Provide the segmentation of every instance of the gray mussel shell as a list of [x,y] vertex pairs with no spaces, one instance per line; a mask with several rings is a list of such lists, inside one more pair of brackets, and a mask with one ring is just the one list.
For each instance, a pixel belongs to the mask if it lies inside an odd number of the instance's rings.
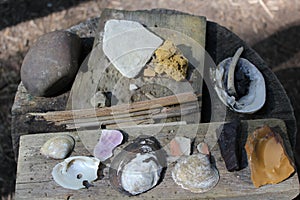
[[249,78],[250,80],[249,90],[248,94],[242,97],[238,100],[233,96],[229,95],[226,91],[224,83],[224,79],[227,75],[229,66],[232,58],[227,58],[221,62],[217,67],[211,69],[210,74],[215,90],[220,100],[227,106],[232,110],[239,113],[248,113],[250,114],[255,112],[262,108],[265,102],[266,98],[266,94],[265,81],[263,76],[259,70],[248,60],[243,58],[239,58],[237,65]]
[[144,136],[140,136],[123,149],[114,159],[111,164],[109,171],[109,177],[111,185],[117,190],[122,193],[130,196],[135,195],[125,190],[122,184],[122,174],[125,166],[139,155],[145,155],[149,153],[154,156],[150,160],[155,162],[156,166],[158,166],[157,171],[156,171],[159,176],[159,180],[150,188],[145,189],[142,193],[147,191],[154,187],[159,182],[160,182],[165,171],[166,165],[166,154],[161,147],[159,143],[154,137]]

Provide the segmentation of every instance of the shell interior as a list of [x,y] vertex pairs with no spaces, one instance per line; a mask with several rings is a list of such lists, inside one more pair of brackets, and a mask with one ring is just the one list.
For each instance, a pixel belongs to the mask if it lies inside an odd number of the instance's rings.
[[123,139],[123,135],[120,131],[116,130],[102,130],[102,131],[99,142],[96,145],[93,152],[94,156],[100,160],[101,162],[106,160],[112,156],[113,155],[113,151],[116,147],[122,143]]
[[183,188],[195,193],[202,193],[207,191],[215,187],[219,180],[219,174],[217,169],[213,166],[211,164],[208,156],[204,154],[196,154],[194,155],[188,156],[181,159],[175,166],[172,172],[172,177],[175,182]]
[[130,144],[123,149],[113,160],[109,170],[109,174],[110,182],[114,188],[121,192],[130,196],[139,194],[147,191],[157,185],[160,180],[165,169],[166,163],[166,155],[157,140],[153,137],[144,136],[140,136]]
[[44,143],[40,150],[40,153],[48,158],[60,159],[64,159],[65,158],[70,154],[73,149],[75,145],[75,141],[73,137],[69,135],[64,135],[60,136],[57,136],[50,139]]
[[78,189],[85,188],[86,187],[84,182],[86,182],[90,183],[95,180],[96,180],[98,176],[97,175],[98,168],[100,161],[96,158],[81,156],[76,156],[74,157],[70,157],[64,160],[63,162],[59,163],[53,168],[52,173],[53,179],[54,179],[56,183],[65,188],[70,189],[76,190]]
[[237,112],[242,113],[253,113],[259,110],[264,105],[266,97],[266,93],[265,82],[264,78],[260,71],[250,62],[244,58],[240,58],[238,61],[237,67],[250,79],[250,83],[248,93],[240,98],[241,99],[236,99],[236,97],[229,95],[226,90],[225,81],[227,77],[230,63],[232,58],[227,58],[218,65],[216,69],[211,69],[211,76],[214,86],[214,88],[220,100],[227,106],[231,109]]

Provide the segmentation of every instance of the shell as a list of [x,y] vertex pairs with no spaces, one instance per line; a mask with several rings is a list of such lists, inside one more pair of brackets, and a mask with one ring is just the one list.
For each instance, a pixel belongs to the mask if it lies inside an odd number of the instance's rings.
[[65,158],[70,154],[73,149],[75,145],[75,141],[73,137],[69,135],[64,135],[60,136],[57,136],[50,139],[44,143],[40,150],[40,153],[48,158],[60,159],[64,159]]
[[98,168],[100,161],[96,158],[81,156],[73,156],[75,157],[70,157],[66,159],[62,162],[58,164],[53,168],[52,173],[53,179],[54,179],[56,183],[65,188],[70,189],[76,190],[87,187],[90,183],[98,178],[97,174]]
[[195,193],[202,193],[207,191],[213,188],[218,183],[219,179],[219,174],[217,169],[213,166],[211,164],[208,156],[204,154],[197,154],[188,156],[181,159],[175,166],[172,172],[172,177],[175,182],[183,188]]
[[101,136],[99,141],[94,148],[94,153],[93,151],[94,156],[100,160],[100,161],[104,161],[112,156],[114,148],[115,148],[122,143],[123,139],[123,135],[120,131],[116,130],[102,130]]
[[220,100],[228,107],[236,112],[243,113],[248,113],[250,114],[255,112],[262,108],[265,102],[266,98],[266,94],[265,81],[263,76],[259,70],[250,62],[246,59],[242,58],[239,58],[237,63],[236,70],[240,70],[250,81],[248,92],[244,95],[238,98],[238,97],[229,92],[225,85],[229,79],[228,75],[229,69],[230,64],[232,60],[231,57],[224,60],[215,68],[211,68],[211,78],[214,85],[214,88]]
[[139,194],[147,191],[157,185],[161,178],[161,176],[165,169],[166,163],[166,157],[165,153],[158,142],[154,137],[140,136],[130,144],[124,148],[124,150],[116,156],[112,163],[109,171],[110,177],[110,182],[114,188],[121,192],[130,196]]

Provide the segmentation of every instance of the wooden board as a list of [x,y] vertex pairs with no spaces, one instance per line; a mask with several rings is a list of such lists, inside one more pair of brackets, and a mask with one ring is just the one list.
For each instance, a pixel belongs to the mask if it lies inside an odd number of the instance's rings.
[[[189,91],[198,94],[202,93],[204,63],[204,59],[206,30],[206,17],[194,16],[177,12],[143,11],[129,11],[105,9],[100,18],[98,26],[98,32],[95,38],[93,50],[90,55],[82,65],[75,79],[67,105],[67,109],[71,109],[94,108],[89,101],[97,91],[105,92],[114,97],[110,100],[112,105],[116,104],[129,103],[132,99],[133,93],[145,93],[143,86],[147,88],[151,85],[157,85],[151,91],[158,95],[156,97],[168,96],[165,90],[173,94],[177,94]],[[187,80],[183,81],[177,82],[169,78],[156,76],[150,78],[146,78],[141,75],[133,79],[129,79],[121,75],[110,62],[106,57],[102,49],[103,33],[105,22],[110,19],[129,20],[136,21],[142,24],[161,38],[173,41],[182,52],[185,57],[189,60],[189,70]],[[199,112],[197,117],[193,116],[182,121],[189,121],[196,123],[200,123],[201,101],[200,104]],[[138,85],[141,91],[129,91],[129,85],[133,83]]]
[[[224,27],[212,21],[207,21],[206,28],[206,38],[205,47],[212,59],[216,64],[228,57],[233,55],[237,48],[243,45],[245,49],[242,57],[249,59],[254,64],[255,64],[262,73],[266,81],[267,99],[265,106],[258,112],[251,115],[244,115],[233,112],[226,108],[225,116],[221,115],[219,111],[223,105],[212,88],[210,87],[209,72],[210,63],[206,63],[204,77],[205,84],[208,88],[204,87],[203,93],[201,113],[201,122],[206,122],[229,121],[234,118],[238,118],[246,120],[251,119],[276,118],[284,120],[286,124],[291,144],[294,148],[296,135],[296,121],[293,112],[292,106],[282,86],[274,74],[259,55],[250,47],[236,35],[232,32]],[[65,131],[65,127],[55,125],[43,122],[34,122],[25,114],[31,112],[43,112],[59,110],[64,110],[69,96],[67,92],[59,96],[51,98],[33,97],[27,92],[22,83],[19,84],[12,110],[12,133],[13,145],[16,157],[18,157],[19,137],[22,135],[46,132],[58,132]],[[94,37],[98,34],[97,27],[100,21],[100,17],[96,17],[75,25],[68,30],[81,37],[85,52],[91,52]],[[179,11],[159,9],[146,12],[164,14],[179,14]],[[84,69],[81,69],[79,73],[84,73]],[[143,11],[139,11],[140,15],[142,16]]]
[[[51,176],[52,168],[61,161],[44,158],[39,152],[41,146],[50,138],[57,135],[69,134],[76,138],[76,146],[71,156],[82,155],[90,156],[90,154],[84,147],[79,138],[85,138],[83,137],[93,138],[89,144],[94,145],[99,136],[99,131],[72,132],[50,133],[21,136],[18,165],[16,187],[16,199],[115,199],[216,199],[265,199],[293,199],[299,192],[299,185],[296,173],[286,180],[276,185],[269,185],[263,186],[257,189],[253,185],[250,179],[250,172],[249,167],[237,172],[230,173],[225,169],[225,165],[219,151],[216,139],[215,129],[223,123],[208,123],[202,124],[171,126],[143,127],[126,128],[123,131],[128,134],[128,140],[114,152],[116,156],[117,151],[138,135],[154,135],[164,147],[175,135],[189,137],[195,140],[195,145],[204,140],[207,142],[212,150],[212,155],[215,161],[220,174],[220,180],[217,186],[208,192],[201,194],[195,194],[183,189],[176,185],[172,179],[170,174],[174,164],[168,165],[166,174],[162,182],[154,188],[147,192],[135,197],[127,197],[114,190],[110,185],[107,175],[108,167],[104,168],[104,178],[95,182],[93,187],[76,191],[62,188],[54,182]],[[282,136],[289,154],[292,154],[284,122],[277,119],[268,119],[264,120],[251,120],[242,122],[242,133],[244,140],[247,136],[247,133],[252,131],[256,128],[266,124],[276,129]]]

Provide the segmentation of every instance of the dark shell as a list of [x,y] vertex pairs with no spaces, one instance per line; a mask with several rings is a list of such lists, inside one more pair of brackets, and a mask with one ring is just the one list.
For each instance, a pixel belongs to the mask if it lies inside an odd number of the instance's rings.
[[156,158],[157,159],[152,159],[157,165],[161,166],[160,173],[160,182],[161,180],[165,170],[166,164],[166,154],[159,143],[156,138],[147,136],[140,136],[137,138],[131,143],[124,148],[114,159],[111,164],[109,171],[109,177],[111,185],[117,190],[127,195],[131,196],[134,195],[124,189],[121,182],[122,172],[125,166],[139,154],[143,155],[149,153],[153,153]]

